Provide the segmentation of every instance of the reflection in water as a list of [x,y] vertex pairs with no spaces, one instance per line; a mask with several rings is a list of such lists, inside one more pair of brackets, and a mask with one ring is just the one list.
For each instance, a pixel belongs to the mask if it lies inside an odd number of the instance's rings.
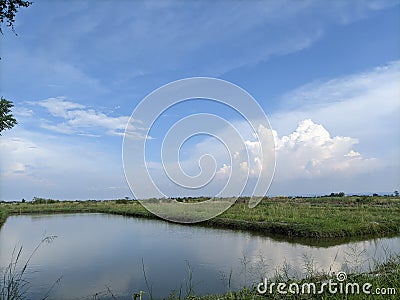
[[36,298],[44,295],[57,278],[63,276],[60,284],[56,286],[51,295],[55,299],[66,299],[90,297],[110,287],[117,296],[128,297],[134,293],[146,289],[142,268],[143,259],[147,276],[155,297],[166,297],[174,290],[182,288],[183,294],[188,284],[188,262],[193,273],[192,287],[197,294],[222,293],[226,291],[226,278],[233,270],[231,288],[241,288],[246,282],[257,281],[265,274],[270,276],[287,261],[297,273],[303,269],[306,258],[312,257],[318,268],[325,270],[343,270],[346,260],[362,262],[364,258],[383,258],[387,251],[400,253],[400,238],[398,237],[352,242],[342,245],[327,247],[326,243],[319,246],[310,246],[293,243],[244,232],[174,224],[162,221],[131,218],[121,216],[101,214],[65,214],[60,215],[28,216],[10,216],[0,231],[0,265],[4,266],[9,263],[11,254],[15,246],[23,246],[25,259],[44,236],[54,235],[59,236],[50,244],[43,245],[31,260],[29,279],[32,287],[28,298]]

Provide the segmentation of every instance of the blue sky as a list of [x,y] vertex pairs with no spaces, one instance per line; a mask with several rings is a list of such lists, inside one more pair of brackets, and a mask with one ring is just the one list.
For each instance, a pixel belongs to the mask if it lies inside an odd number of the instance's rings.
[[[39,0],[17,14],[15,26],[18,37],[5,27],[1,36],[0,87],[2,96],[15,102],[14,112],[19,124],[1,136],[0,199],[12,200],[36,196],[64,199],[105,199],[132,196],[124,176],[121,154],[123,133],[130,115],[144,97],[162,85],[182,78],[204,76],[227,80],[243,88],[255,98],[268,117],[275,136],[276,170],[269,195],[323,194],[338,191],[354,193],[392,192],[400,187],[400,57],[400,1],[95,1],[51,1]],[[182,118],[195,113],[212,113],[225,118],[237,127],[246,126],[237,114],[215,102],[199,99],[177,105],[164,112],[151,129],[146,150],[154,180],[166,196],[213,194],[220,187],[218,182],[204,190],[188,191],[177,190],[160,170],[160,149],[165,131]],[[225,150],[215,139],[200,135],[184,143],[180,156],[189,173],[196,173],[199,157],[211,150],[216,157]],[[228,157],[221,155],[215,166],[217,175],[223,176],[231,167]],[[146,130],[138,125],[138,137],[146,138]],[[250,159],[256,161],[257,151],[250,152]],[[246,146],[252,145],[252,139],[248,137]]]

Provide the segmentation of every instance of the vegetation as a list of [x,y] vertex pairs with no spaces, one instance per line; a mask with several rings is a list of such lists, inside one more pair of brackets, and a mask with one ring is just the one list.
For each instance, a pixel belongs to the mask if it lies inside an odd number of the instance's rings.
[[[221,279],[226,287],[226,293],[202,296],[197,296],[193,289],[191,265],[188,263],[188,277],[185,281],[186,289],[173,290],[167,299],[173,300],[177,299],[182,300],[209,300],[264,299],[381,299],[398,299],[398,294],[400,290],[400,255],[387,253],[383,260],[369,259],[367,263],[371,266],[369,271],[361,271],[363,262],[358,257],[359,253],[351,254],[348,263],[352,267],[344,266],[346,273],[319,270],[313,258],[307,256],[303,257],[303,269],[300,274],[293,272],[294,267],[286,263],[276,269],[273,276],[266,279],[265,275],[268,268],[263,257],[252,265],[245,256],[242,260],[243,268],[241,275],[245,277],[243,282],[244,286],[241,290],[231,291],[232,270],[228,276],[224,275]],[[282,289],[285,293],[278,292],[278,283],[286,286]],[[252,278],[250,285],[246,284],[246,278]],[[368,291],[369,295],[363,292],[363,286]],[[147,284],[147,289],[151,294],[151,290]],[[149,299],[155,299],[150,293]],[[333,283],[330,291],[329,282]],[[147,292],[140,291],[141,295]],[[325,288],[321,287],[325,282]]]
[[[4,22],[8,28],[9,26],[12,31],[16,34],[14,26],[15,16],[18,11],[20,7],[26,7],[30,6],[33,2],[22,0],[0,0],[0,33],[3,34],[2,26]],[[11,108],[13,107],[13,103],[5,98],[1,97],[0,102],[0,135],[1,137],[1,132],[7,129],[11,129],[15,125],[17,124],[17,120],[13,116],[11,112]],[[0,226],[1,224],[1,214],[0,216]]]
[[0,208],[0,226],[4,223],[7,217],[7,213],[4,209]]
[[1,136],[1,132],[7,129],[11,129],[13,126],[17,124],[16,120],[13,116],[11,112],[11,108],[13,107],[13,103],[12,102],[5,99],[6,98],[1,97],[0,104],[0,134]]
[[[370,284],[373,288],[371,293],[377,288],[382,289],[384,294],[372,294],[368,295],[363,293],[362,290],[357,294],[355,289],[354,294],[350,292],[349,294],[331,293],[326,288],[322,294],[279,294],[275,288],[272,294],[261,295],[254,289],[244,288],[238,291],[231,292],[221,295],[211,295],[187,298],[193,300],[226,300],[241,299],[245,300],[268,299],[345,299],[398,299],[400,288],[400,264],[398,263],[388,272],[377,275],[375,273],[363,274],[353,274],[349,276],[347,281],[353,283],[358,283],[361,288],[365,284]],[[312,278],[312,279],[295,282],[291,280],[284,282],[288,286],[296,282],[299,287],[304,283],[314,283],[319,287],[321,284],[321,278]],[[181,299],[172,297],[169,299]],[[348,291],[352,291],[350,287]]]
[[[269,293],[269,289],[265,294],[258,293],[256,287],[243,289],[235,292],[229,292],[223,295],[212,295],[190,299],[224,299],[228,300],[233,299],[291,299],[398,299],[400,288],[400,255],[391,255],[383,262],[377,264],[371,271],[363,273],[360,272],[350,273],[343,283],[343,292],[340,293],[339,282],[334,274],[326,272],[315,272],[312,265],[308,265],[306,275],[301,279],[288,275],[286,266],[272,278],[269,284],[274,283],[275,287],[280,283],[284,283],[287,291],[289,285],[301,287],[304,284],[314,283],[317,287],[321,287],[321,283],[327,283],[330,279],[337,284],[337,293],[332,293],[326,287],[321,294],[315,293],[300,293],[298,294],[287,292],[286,294],[278,293],[277,288],[273,289],[273,293]],[[365,283],[369,288],[370,295],[363,293],[362,287]],[[361,288],[357,294],[357,289],[350,286],[355,283]],[[350,283],[347,295],[345,292],[347,283]]]
[[[22,246],[18,249],[14,249],[12,254],[10,263],[4,268],[0,268],[0,300],[14,300],[27,299],[27,296],[29,293],[30,282],[26,278],[27,273],[29,264],[32,258],[39,249],[42,244],[52,242],[57,236],[49,236],[44,238],[43,238],[33,251],[25,262],[21,264]],[[61,280],[60,276],[54,283],[42,299],[47,299],[51,291],[55,286]]]
[[233,206],[213,222],[232,223],[232,227],[238,226],[247,229],[261,230],[293,236],[314,237],[334,237],[357,236],[368,234],[379,235],[391,233],[399,233],[400,225],[400,199],[393,197],[376,197],[364,196],[346,197],[341,196],[337,197],[299,198],[277,198],[265,199],[254,209],[248,208],[245,204]]
[[[247,204],[248,198],[242,198],[224,213],[215,218],[195,225],[256,231],[262,234],[280,234],[293,237],[326,238],[352,237],[369,235],[376,236],[394,235],[400,233],[400,198],[393,196],[340,196],[336,197],[313,197],[293,198],[285,197],[263,198],[259,205],[253,209],[248,208]],[[5,218],[8,214],[59,213],[91,212],[116,214],[128,216],[151,218],[157,218],[145,209],[138,201],[124,199],[109,201],[60,201],[35,197],[31,202],[4,203],[0,204],[0,222],[4,222]],[[195,198],[189,201],[197,201]]]
[[17,12],[20,7],[27,7],[29,6],[33,3],[29,1],[19,0],[0,0],[0,33],[3,34],[2,27],[1,29],[1,24],[6,23],[6,26],[11,27],[12,31],[15,32],[14,27],[15,16]]

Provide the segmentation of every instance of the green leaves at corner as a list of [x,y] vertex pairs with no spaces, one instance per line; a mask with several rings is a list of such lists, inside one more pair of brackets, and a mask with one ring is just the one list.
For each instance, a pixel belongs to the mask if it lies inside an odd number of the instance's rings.
[[0,105],[0,134],[1,136],[1,132],[7,129],[11,129],[13,126],[17,124],[17,121],[13,116],[11,109],[13,107],[13,103],[2,97],[1,96]]

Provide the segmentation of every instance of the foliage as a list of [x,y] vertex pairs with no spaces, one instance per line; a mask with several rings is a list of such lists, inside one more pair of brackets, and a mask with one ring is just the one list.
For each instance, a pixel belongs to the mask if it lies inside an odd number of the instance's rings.
[[[400,289],[400,256],[397,254],[387,256],[384,262],[370,262],[375,265],[369,272],[353,272],[347,274],[347,278],[345,283],[357,283],[361,286],[366,283],[370,284],[372,288],[371,293],[376,288],[392,289],[392,293],[384,294],[378,294],[368,295],[361,292],[357,293],[342,294],[338,291],[337,293],[331,293],[328,289],[324,289],[322,294],[315,293],[285,294],[278,293],[276,287],[271,294],[267,293],[263,295],[258,294],[254,285],[253,288],[247,288],[234,292],[229,292],[223,295],[212,295],[190,299],[216,299],[220,300],[224,299],[228,300],[232,299],[288,299],[286,298],[295,299],[398,299],[398,292]],[[320,285],[330,279],[335,278],[335,274],[328,272],[306,272],[305,277],[299,279],[293,276],[288,275],[284,266],[276,275],[270,282],[277,284],[284,283],[288,286],[294,283],[300,285],[304,283],[312,283]],[[311,266],[312,270],[315,266]]]
[[129,203],[130,200],[126,199],[118,199],[114,202],[117,204],[125,204]]
[[1,136],[1,132],[7,129],[11,129],[13,126],[17,124],[16,120],[13,116],[11,112],[11,108],[13,107],[13,103],[12,102],[5,99],[6,98],[1,97],[0,104],[0,134]]
[[[44,198],[34,197],[31,203],[34,204],[50,204],[59,202],[59,200],[48,199]],[[20,203],[25,203],[23,202],[22,202]]]
[[[282,299],[372,299],[398,299],[398,292],[400,289],[400,255],[385,252],[385,256],[380,259],[373,258],[368,260],[369,268],[361,272],[362,264],[356,256],[352,257],[355,261],[354,269],[346,269],[346,278],[343,284],[343,289],[337,287],[335,292],[331,292],[329,288],[319,289],[324,283],[326,286],[329,280],[338,285],[337,275],[332,269],[336,259],[335,257],[329,270],[322,270],[312,256],[304,254],[302,268],[297,272],[293,272],[296,267],[286,262],[275,268],[274,273],[268,277],[269,266],[265,264],[265,257],[259,257],[259,260],[252,263],[244,256],[241,260],[243,265],[251,263],[244,275],[252,278],[251,283],[236,291],[231,291],[230,284],[224,284],[227,290],[224,294],[215,294],[200,296],[193,293],[188,293],[182,296],[182,285],[177,294],[177,290],[172,290],[167,300],[236,300],[241,299],[245,300]],[[313,293],[311,288],[303,293],[301,288],[296,294],[293,289],[288,293],[289,285],[301,286],[304,284],[307,286],[314,285],[318,288]],[[257,286],[261,282],[265,282],[264,279],[268,280],[268,289],[263,294],[257,293]],[[370,291],[372,294],[368,295],[363,293],[362,286],[367,283],[371,287]],[[287,293],[278,292],[277,286],[283,283],[286,287],[282,291]],[[192,273],[190,269],[186,281],[191,282]],[[379,294],[374,293],[377,287],[381,292],[383,289],[387,292]],[[355,282],[359,287],[359,292],[351,287]],[[350,287],[347,294],[345,285],[349,283]],[[228,278],[231,280],[232,270]],[[224,281],[226,277],[221,278]],[[272,290],[269,287],[274,286]]]
[[0,206],[0,228],[1,226],[5,221],[7,217],[7,212],[3,209]]
[[17,12],[20,7],[27,7],[29,6],[33,3],[29,1],[19,0],[0,0],[0,33],[4,34],[3,33],[1,26],[1,24],[6,23],[6,26],[11,27],[12,30],[15,34],[14,26],[15,16]]
[[332,192],[330,195],[330,197],[344,197],[345,195],[345,193],[344,192],[334,193]]

